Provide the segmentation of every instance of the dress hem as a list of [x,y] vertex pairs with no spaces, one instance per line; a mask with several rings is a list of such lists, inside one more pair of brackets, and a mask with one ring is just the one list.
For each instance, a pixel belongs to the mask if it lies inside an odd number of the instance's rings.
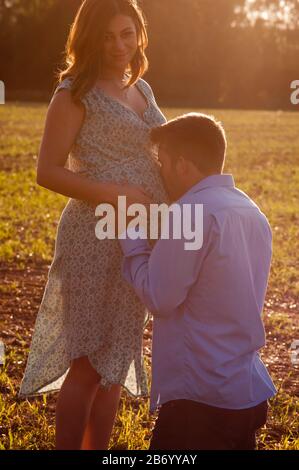
[[[41,386],[38,390],[27,393],[18,393],[18,398],[22,399],[26,399],[28,397],[35,397],[50,393],[54,393],[59,392],[61,388],[55,388],[51,390],[43,391],[38,391],[42,388],[46,387],[50,384],[56,381],[63,376],[70,367],[69,366],[61,373],[53,379]],[[130,397],[135,398],[150,398],[150,393],[143,394],[145,393],[134,394],[126,387],[124,383],[120,382],[111,382],[102,375],[97,371],[97,373],[101,376],[101,380],[99,386],[104,389],[109,389],[111,386],[120,384],[123,387]],[[101,385],[103,378],[107,385]],[[71,359],[77,359],[84,356],[84,355]],[[92,364],[89,359],[91,365],[95,370],[95,368]],[[88,353],[87,356],[88,358]],[[63,385],[64,381],[62,384]]]

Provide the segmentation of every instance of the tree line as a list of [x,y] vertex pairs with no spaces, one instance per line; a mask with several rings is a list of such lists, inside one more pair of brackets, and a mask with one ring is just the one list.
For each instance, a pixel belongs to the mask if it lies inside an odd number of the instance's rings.
[[[245,108],[294,109],[290,99],[292,82],[299,79],[299,0],[257,0],[253,3],[245,0],[141,0],[147,18],[150,43],[147,52],[151,66],[146,77],[153,87],[160,102],[164,105]],[[70,26],[82,0],[0,0],[0,78],[5,84],[7,98],[30,99],[49,99],[53,90],[56,70],[63,64],[65,43]]]

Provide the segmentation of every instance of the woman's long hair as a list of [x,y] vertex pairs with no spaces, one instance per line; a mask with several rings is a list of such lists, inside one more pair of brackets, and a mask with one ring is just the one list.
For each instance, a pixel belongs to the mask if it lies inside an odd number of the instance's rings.
[[103,37],[109,23],[114,16],[118,14],[123,14],[132,18],[136,27],[138,44],[138,48],[132,62],[130,63],[128,72],[131,77],[127,86],[133,85],[146,71],[148,67],[148,62],[145,54],[145,50],[148,44],[148,39],[145,19],[142,11],[138,5],[136,0],[84,0],[79,10],[71,27],[66,46],[66,69],[58,71],[58,82],[70,77],[73,79],[72,86],[72,96],[75,101],[79,101],[89,89],[93,86],[97,79],[101,68],[101,46],[103,43]]

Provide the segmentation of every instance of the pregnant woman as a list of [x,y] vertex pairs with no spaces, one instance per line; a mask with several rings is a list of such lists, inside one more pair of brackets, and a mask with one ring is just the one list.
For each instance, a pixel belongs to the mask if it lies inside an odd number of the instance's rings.
[[147,45],[147,36],[143,15],[134,0],[84,0],[71,29],[67,45],[67,67],[60,75],[60,82],[49,105],[44,134],[39,154],[37,178],[38,184],[70,198],[62,214],[58,225],[54,256],[36,322],[25,372],[19,394],[23,397],[59,390],[56,414],[56,449],[107,449],[120,397],[121,385],[134,397],[148,395],[147,381],[142,352],[142,337],[148,314],[129,285],[122,278],[121,271],[122,255],[118,240],[98,240],[95,235],[96,222],[95,207],[104,202],[117,206],[118,195],[127,195],[127,205],[135,202],[146,204],[168,202],[153,153],[149,135],[151,129],[166,121],[157,105],[150,87],[141,77],[148,67],[144,51]]

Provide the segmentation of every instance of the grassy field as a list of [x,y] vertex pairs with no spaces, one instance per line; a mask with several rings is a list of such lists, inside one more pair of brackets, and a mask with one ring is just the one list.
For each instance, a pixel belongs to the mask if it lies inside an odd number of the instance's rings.
[[[5,363],[0,369],[0,449],[53,449],[56,393],[23,400],[17,398],[18,389],[24,370],[35,319],[45,286],[48,268],[53,255],[55,233],[60,214],[67,199],[37,186],[35,182],[35,171],[38,149],[44,122],[46,108],[44,104],[10,103],[0,107],[0,271],[1,275],[0,296],[1,307],[0,328],[0,339],[4,342],[6,351]],[[228,134],[229,146],[226,171],[234,174],[237,185],[255,200],[268,217],[273,228],[274,242],[274,256],[264,315],[268,343],[261,353],[271,373],[279,392],[271,402],[268,424],[259,434],[259,449],[274,449],[299,450],[299,401],[299,370],[290,361],[290,348],[292,341],[299,338],[299,195],[299,113],[201,110],[212,113],[223,122]],[[149,417],[147,399],[131,400],[123,392],[118,416],[110,445],[112,449],[148,449],[153,422]],[[151,323],[145,333],[144,345],[148,370],[150,365]],[[170,118],[189,110],[175,109],[166,109],[165,114]]]

